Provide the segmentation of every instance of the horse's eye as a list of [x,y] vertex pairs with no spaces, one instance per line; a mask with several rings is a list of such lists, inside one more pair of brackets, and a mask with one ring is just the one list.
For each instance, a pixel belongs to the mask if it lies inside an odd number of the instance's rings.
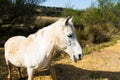
[[70,34],[66,36],[70,37],[68,38],[72,38],[72,34]]

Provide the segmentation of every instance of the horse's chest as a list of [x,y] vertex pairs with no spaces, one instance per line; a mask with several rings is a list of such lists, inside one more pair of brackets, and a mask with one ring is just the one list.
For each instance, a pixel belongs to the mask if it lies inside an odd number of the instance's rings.
[[42,68],[43,68],[47,67],[51,59],[51,56],[42,56],[44,57],[37,59],[36,57],[35,60],[36,61],[32,60],[35,62],[32,63],[35,63],[35,68],[39,68],[37,67]]
[[44,68],[48,66],[51,60],[51,56],[47,57],[45,57],[42,63],[43,64],[40,64],[41,69],[43,67]]
[[32,55],[26,56],[26,60],[27,66],[36,68],[40,67],[38,68],[43,68],[47,67],[48,63],[49,64],[51,57],[50,55],[46,55],[41,53],[36,54],[36,55],[32,53]]

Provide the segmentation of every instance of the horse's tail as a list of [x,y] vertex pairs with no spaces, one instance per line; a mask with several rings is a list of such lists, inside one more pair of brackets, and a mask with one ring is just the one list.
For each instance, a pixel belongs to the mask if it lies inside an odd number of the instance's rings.
[[7,56],[9,54],[7,50],[7,44],[8,46],[7,41],[4,46],[4,54],[6,63],[8,66],[9,62]]

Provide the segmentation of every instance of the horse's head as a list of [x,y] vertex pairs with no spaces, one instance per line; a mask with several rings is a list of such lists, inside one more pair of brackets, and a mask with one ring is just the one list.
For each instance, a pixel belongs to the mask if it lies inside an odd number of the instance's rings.
[[57,31],[58,31],[57,35],[58,33],[57,40],[57,45],[60,49],[66,51],[64,52],[68,53],[72,60],[75,61],[82,59],[83,55],[82,49],[79,43],[78,42],[76,35],[74,26],[72,22],[72,18],[74,17],[69,17],[59,20],[59,26]]

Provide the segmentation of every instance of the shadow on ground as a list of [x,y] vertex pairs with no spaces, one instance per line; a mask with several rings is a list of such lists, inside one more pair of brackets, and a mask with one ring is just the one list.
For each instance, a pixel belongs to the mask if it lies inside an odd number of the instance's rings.
[[[87,70],[75,67],[75,66],[64,64],[57,64],[55,65],[54,65],[57,75],[57,80],[120,80],[120,72],[116,72],[102,71],[95,71]],[[8,72],[7,71],[7,66],[5,65],[4,54],[3,56],[3,51],[0,51],[0,80],[6,80],[6,77]],[[35,75],[36,76],[49,76],[50,74],[49,70],[46,70],[41,72],[38,70],[36,70]],[[12,72],[13,70],[12,75],[12,80],[18,80],[18,78],[17,69],[13,67]],[[25,69],[22,69],[23,72],[22,72],[25,78],[21,80],[27,80],[27,76],[26,71]]]
[[55,64],[56,72],[57,70],[58,80],[99,80],[103,79],[108,80],[120,80],[120,72],[114,72],[100,71],[95,71],[87,70],[75,67],[71,65],[67,65],[57,64],[56,66]]

